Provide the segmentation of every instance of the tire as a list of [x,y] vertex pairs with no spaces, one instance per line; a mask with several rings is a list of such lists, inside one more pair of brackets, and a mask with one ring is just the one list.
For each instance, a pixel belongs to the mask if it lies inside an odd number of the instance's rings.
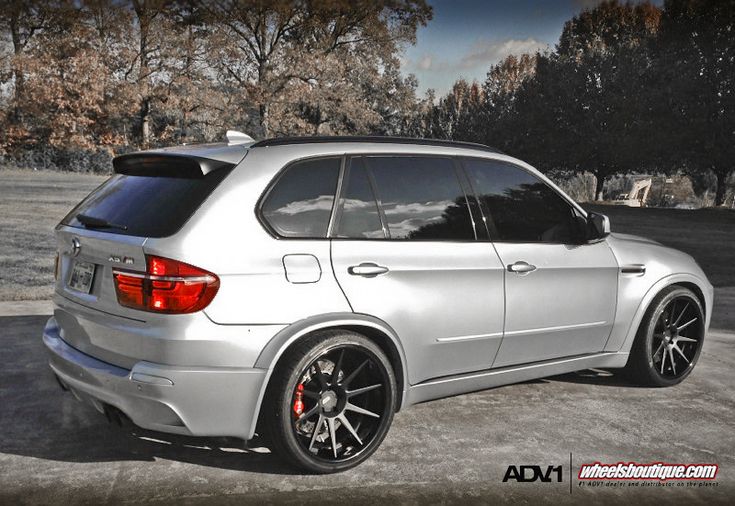
[[701,353],[704,338],[705,314],[701,303],[693,290],[677,285],[673,285],[663,289],[652,301],[643,318],[634,341],[625,371],[630,380],[639,386],[656,387],[668,387],[678,384],[690,374]]
[[355,332],[339,330],[317,332],[295,344],[278,363],[270,381],[261,418],[263,431],[273,452],[286,462],[312,473],[335,473],[355,467],[375,452],[388,432],[396,407],[396,379],[389,360],[385,354],[374,342]]

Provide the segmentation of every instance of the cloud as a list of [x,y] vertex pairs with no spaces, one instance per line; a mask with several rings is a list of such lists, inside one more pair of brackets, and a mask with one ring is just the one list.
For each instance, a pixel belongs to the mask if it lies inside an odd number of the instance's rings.
[[417,68],[421,70],[430,70],[432,67],[432,63],[433,61],[432,56],[428,55],[424,55],[419,61],[417,65]]
[[272,214],[291,215],[296,215],[313,211],[332,211],[333,196],[325,196],[323,195],[313,199],[291,202],[284,206],[271,211]]
[[518,55],[525,53],[532,54],[539,50],[545,49],[549,45],[531,37],[524,39],[505,39],[497,41],[489,41],[485,39],[479,39],[470,47],[469,51],[460,58],[449,61],[431,53],[425,53],[420,59],[412,61],[404,61],[411,70],[452,73],[460,73],[464,71],[475,69],[487,70],[491,66],[501,61],[511,54]]
[[454,205],[454,201],[446,200],[445,201],[441,201],[421,203],[410,203],[406,204],[386,203],[383,204],[385,215],[418,215],[425,219],[425,217],[436,216],[440,216],[445,209]]
[[524,39],[507,39],[500,41],[491,42],[483,41],[477,41],[473,46],[469,53],[463,56],[459,62],[458,66],[465,69],[474,68],[480,65],[489,66],[499,62],[511,54],[516,55],[520,55],[524,53],[534,53],[547,47],[547,44],[541,42],[531,37]]

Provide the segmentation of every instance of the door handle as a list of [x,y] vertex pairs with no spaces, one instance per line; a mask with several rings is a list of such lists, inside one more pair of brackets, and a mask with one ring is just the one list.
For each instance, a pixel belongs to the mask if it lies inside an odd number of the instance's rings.
[[366,277],[375,277],[379,275],[383,274],[389,271],[388,267],[381,266],[371,262],[364,262],[355,266],[351,266],[347,269],[349,274],[354,275]]
[[513,272],[519,274],[526,274],[530,272],[535,271],[537,267],[524,261],[518,261],[514,263],[507,266],[508,271]]

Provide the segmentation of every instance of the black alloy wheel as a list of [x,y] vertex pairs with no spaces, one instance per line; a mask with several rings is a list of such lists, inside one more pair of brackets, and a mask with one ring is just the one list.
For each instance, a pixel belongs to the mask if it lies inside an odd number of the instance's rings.
[[271,415],[268,423],[273,449],[287,460],[313,472],[322,473],[342,471],[359,464],[375,451],[385,437],[393,417],[396,399],[396,381],[389,361],[381,349],[373,342],[359,334],[347,331],[328,331],[311,336],[294,348],[276,370],[268,408]]
[[699,298],[688,288],[674,285],[666,288],[653,300],[641,324],[632,349],[627,369],[633,379],[640,384],[648,386],[671,386],[679,383],[690,374],[700,355],[705,335],[705,313]]

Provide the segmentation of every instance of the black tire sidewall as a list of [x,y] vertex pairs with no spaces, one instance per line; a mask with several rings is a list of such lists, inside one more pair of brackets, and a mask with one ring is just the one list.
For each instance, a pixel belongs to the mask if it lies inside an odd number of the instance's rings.
[[[285,367],[276,369],[274,375],[281,373],[279,377],[274,378],[270,407],[272,418],[270,422],[270,436],[280,453],[290,462],[305,470],[316,473],[332,473],[346,470],[356,466],[372,455],[383,441],[391,425],[396,406],[396,379],[389,360],[383,351],[373,342],[360,334],[349,331],[328,331],[309,336],[308,340],[297,347],[285,358]],[[292,428],[291,399],[292,394],[307,367],[324,354],[334,349],[345,345],[354,346],[371,355],[378,364],[384,369],[387,380],[386,391],[386,404],[383,418],[377,432],[368,444],[367,448],[351,459],[341,462],[330,463],[314,458],[306,452],[300,444]]]
[[[639,345],[632,352],[639,354],[638,358],[639,365],[645,367],[645,371],[640,371],[639,378],[653,386],[669,387],[678,384],[690,375],[699,358],[703,347],[703,342],[699,344],[696,352],[684,374],[674,378],[663,376],[655,366],[653,360],[653,348],[654,330],[659,318],[666,307],[674,298],[686,297],[695,304],[699,313],[700,321],[699,325],[704,326],[705,314],[701,303],[695,294],[688,288],[677,286],[673,286],[658,295],[648,311],[641,327],[643,333],[638,336],[640,340]],[[700,332],[703,336],[699,339],[704,339],[704,332]]]

